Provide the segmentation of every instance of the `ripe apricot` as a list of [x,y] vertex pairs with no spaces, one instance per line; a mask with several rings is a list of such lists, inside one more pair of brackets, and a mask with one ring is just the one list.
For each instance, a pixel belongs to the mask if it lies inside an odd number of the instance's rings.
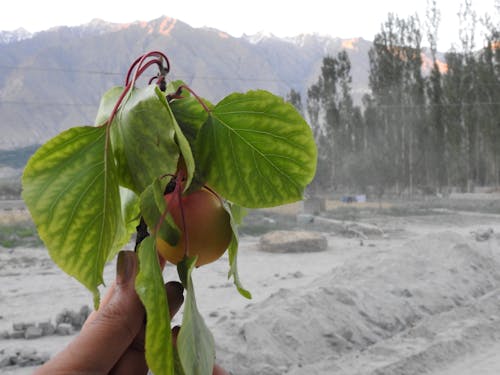
[[188,247],[187,251],[189,256],[198,256],[196,266],[200,266],[217,260],[225,251],[229,245],[232,237],[232,231],[229,214],[225,210],[219,197],[208,189],[203,188],[181,198],[185,221],[185,227],[183,231],[183,225],[179,199],[178,195],[174,193],[165,195],[168,209],[172,216],[175,223],[181,231],[181,235],[178,243],[174,246],[157,237],[156,246],[157,250],[163,258],[172,263],[176,264],[182,260],[185,254],[185,248],[186,236],[188,240]]

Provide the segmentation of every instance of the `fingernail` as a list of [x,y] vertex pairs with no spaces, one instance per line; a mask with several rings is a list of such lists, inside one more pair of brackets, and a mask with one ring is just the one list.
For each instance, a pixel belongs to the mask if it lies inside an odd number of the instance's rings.
[[131,251],[120,251],[117,261],[117,269],[116,282],[118,285],[127,283],[131,279],[133,275],[136,254]]

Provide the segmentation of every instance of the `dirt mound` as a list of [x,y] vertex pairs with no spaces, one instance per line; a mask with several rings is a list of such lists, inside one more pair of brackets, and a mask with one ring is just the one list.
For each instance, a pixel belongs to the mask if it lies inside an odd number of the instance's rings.
[[[434,318],[448,315],[446,322],[454,321],[450,316],[473,305],[495,291],[500,283],[500,269],[496,252],[453,232],[441,232],[423,236],[391,250],[381,249],[367,252],[365,257],[354,259],[321,276],[302,290],[281,289],[263,302],[249,307],[218,328],[215,341],[221,343],[218,349],[219,361],[239,375],[260,374],[325,374],[326,368],[338,374],[374,374],[383,367],[383,374],[401,374],[420,373],[411,370],[414,363],[426,364],[415,353],[422,353],[422,348],[433,348],[434,364],[455,358],[462,353],[460,342],[451,348],[438,340],[439,322],[431,325]],[[492,298],[489,311],[496,309],[500,313],[499,299]],[[370,353],[369,361],[363,362],[359,357]],[[385,355],[376,357],[377,350]],[[415,351],[407,349],[416,344]],[[458,326],[465,333],[463,323]],[[217,335],[226,338],[218,340]],[[359,367],[365,362],[366,368]]]

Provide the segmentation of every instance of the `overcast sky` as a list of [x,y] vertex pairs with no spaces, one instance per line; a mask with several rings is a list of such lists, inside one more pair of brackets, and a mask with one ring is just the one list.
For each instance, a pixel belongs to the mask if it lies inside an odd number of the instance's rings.
[[[148,21],[164,15],[173,17],[185,22],[194,27],[208,26],[219,29],[237,37],[245,33],[253,34],[263,30],[280,37],[293,36],[303,33],[315,32],[344,38],[359,37],[372,40],[374,35],[380,31],[380,25],[386,20],[388,12],[394,12],[402,18],[417,12],[423,23],[427,0],[344,0],[340,1],[324,0],[252,0],[248,1],[224,0],[197,1],[181,0],[142,0],[138,1],[92,0],[75,1],[63,0],[15,0],[9,2],[8,6],[4,6],[0,15],[0,30],[12,30],[22,27],[32,32],[43,30],[55,26],[65,25],[72,26],[87,23],[96,17],[111,22],[125,23],[138,20]],[[446,49],[457,40],[458,20],[457,13],[463,0],[436,0],[441,12],[440,47]],[[480,18],[488,12],[498,23],[500,18],[495,6],[495,0],[471,0],[473,6]]]

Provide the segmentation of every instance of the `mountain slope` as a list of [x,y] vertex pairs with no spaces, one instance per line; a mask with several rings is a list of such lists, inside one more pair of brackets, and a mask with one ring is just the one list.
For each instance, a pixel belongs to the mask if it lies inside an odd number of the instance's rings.
[[182,79],[200,95],[216,102],[231,92],[262,88],[284,97],[292,88],[304,94],[308,88],[317,78],[323,57],[327,54],[335,55],[341,48],[347,48],[353,63],[353,85],[355,92],[363,92],[367,86],[367,52],[371,43],[361,39],[347,40],[308,35],[286,40],[270,36],[235,38],[217,30],[205,28],[193,28],[182,22],[165,16],[148,22],[137,22],[129,24],[114,24],[96,20],[79,27],[59,27],[22,37],[13,37],[6,42],[0,39],[0,149],[9,149],[41,143],[70,126],[92,124],[101,95],[112,86],[123,84],[124,77],[131,62],[146,51],[159,50],[167,54],[171,64],[170,79]]

